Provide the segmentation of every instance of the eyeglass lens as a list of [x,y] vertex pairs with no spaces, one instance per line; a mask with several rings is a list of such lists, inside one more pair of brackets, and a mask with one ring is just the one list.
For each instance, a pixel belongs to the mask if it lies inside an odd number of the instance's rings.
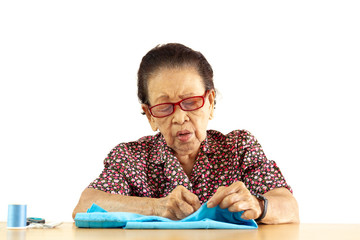
[[[204,99],[203,98],[199,96],[200,97],[194,97],[186,99],[185,99],[177,104],[180,105],[181,109],[185,111],[191,111],[196,110],[202,107],[204,103]],[[168,103],[164,103],[166,104],[161,104],[157,106],[152,107],[151,111],[154,116],[159,116],[157,117],[166,116],[172,114],[174,110],[174,105],[176,104]]]

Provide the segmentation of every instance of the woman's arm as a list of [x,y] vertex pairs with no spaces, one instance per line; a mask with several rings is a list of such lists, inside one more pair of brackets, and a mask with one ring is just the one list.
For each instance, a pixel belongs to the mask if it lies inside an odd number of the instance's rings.
[[289,190],[285,188],[275,188],[265,193],[264,195],[268,200],[268,204],[267,213],[265,217],[260,223],[269,224],[292,223],[299,223],[299,210],[298,205],[296,200]]
[[117,194],[112,194],[90,188],[85,189],[82,194],[78,203],[73,212],[72,217],[75,218],[77,212],[86,212],[89,207],[94,203],[98,205],[109,212],[131,212],[146,215],[152,215],[161,216],[176,220],[184,218],[197,210],[200,206],[200,202],[197,196],[182,186],[178,186],[167,196],[163,198],[154,198],[142,197],[128,196]]
[[[250,192],[242,182],[236,182],[227,187],[220,187],[208,203],[208,207],[214,207],[218,205],[222,208],[228,208],[229,211],[236,212],[244,211],[242,217],[245,219],[255,219],[259,217],[264,210],[263,201],[258,199],[250,193]],[[299,223],[299,213],[297,201],[287,188],[275,188],[265,193],[264,195],[268,200],[268,206],[266,216],[259,222],[266,224],[295,223]]]
[[[153,204],[152,198],[131,197],[117,194],[112,194],[101,191],[96,189],[90,188],[86,188],[82,193],[78,203],[73,212],[72,216],[74,219],[77,213],[82,212],[86,212],[88,208],[90,208],[93,203],[95,203],[100,206],[107,211],[112,212],[132,212],[141,214],[146,215],[151,215],[154,213],[152,212],[153,208],[149,206]],[[147,205],[149,207],[143,207]]]

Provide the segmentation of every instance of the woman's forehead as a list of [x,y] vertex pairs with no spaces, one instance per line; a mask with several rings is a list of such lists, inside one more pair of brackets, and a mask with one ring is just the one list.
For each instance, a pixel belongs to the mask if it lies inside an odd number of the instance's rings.
[[179,69],[164,69],[160,71],[156,74],[150,77],[148,84],[149,98],[150,102],[156,102],[165,100],[176,99],[180,99],[196,95],[202,95],[205,90],[202,78],[195,69],[191,68],[183,68]]

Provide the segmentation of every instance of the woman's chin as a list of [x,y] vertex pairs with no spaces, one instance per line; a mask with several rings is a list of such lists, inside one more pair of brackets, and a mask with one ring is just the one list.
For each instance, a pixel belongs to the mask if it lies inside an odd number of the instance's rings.
[[197,154],[198,151],[200,147],[200,144],[195,141],[189,141],[185,143],[183,142],[176,142],[174,148],[173,148],[177,154],[184,155],[190,155]]

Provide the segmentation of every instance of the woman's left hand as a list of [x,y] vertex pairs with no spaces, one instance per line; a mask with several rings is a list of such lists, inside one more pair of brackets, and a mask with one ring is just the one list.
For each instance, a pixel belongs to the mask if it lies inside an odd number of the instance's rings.
[[236,212],[245,211],[242,215],[242,219],[255,219],[259,217],[262,212],[262,208],[259,201],[255,196],[251,195],[250,191],[246,187],[243,182],[235,182],[227,187],[222,186],[218,188],[217,192],[211,197],[207,204],[208,207],[210,208],[214,207],[218,205],[223,209],[229,208],[227,209],[232,212]]

